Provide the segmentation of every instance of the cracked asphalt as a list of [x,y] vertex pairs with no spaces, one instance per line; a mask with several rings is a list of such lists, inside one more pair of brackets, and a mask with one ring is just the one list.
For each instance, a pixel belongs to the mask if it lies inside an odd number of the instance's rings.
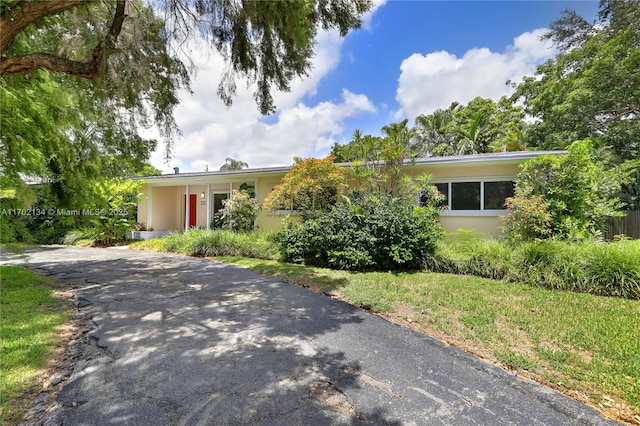
[[205,425],[226,424],[295,425],[343,425],[376,424],[407,425],[610,425],[619,423],[603,418],[597,411],[547,388],[499,368],[458,349],[350,305],[251,271],[209,260],[169,254],[116,249],[66,248],[33,248],[20,255],[0,251],[0,263],[26,266],[70,285],[86,326],[70,367],[46,400],[40,399],[41,410],[33,410],[25,424],[60,425]]

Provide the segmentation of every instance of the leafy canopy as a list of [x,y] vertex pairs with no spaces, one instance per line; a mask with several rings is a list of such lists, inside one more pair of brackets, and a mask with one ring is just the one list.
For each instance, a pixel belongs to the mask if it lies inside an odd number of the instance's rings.
[[410,173],[410,167],[422,153],[422,144],[414,138],[412,130],[407,127],[407,119],[384,126],[381,130],[382,136],[363,135],[359,130],[355,131],[351,142],[347,145],[333,144],[332,153],[336,153],[351,163],[354,175],[359,180],[364,192],[389,196],[409,205],[414,205],[420,192],[436,204],[439,198],[436,188],[427,184],[430,176],[426,174],[416,176]]
[[523,100],[526,113],[538,120],[530,131],[530,141],[535,146],[547,149],[565,148],[576,140],[589,138],[599,147],[609,146],[620,159],[632,160],[640,158],[640,56],[640,2],[636,0],[604,1],[600,2],[600,12],[597,21],[592,24],[572,11],[566,11],[561,18],[553,23],[547,36],[562,52],[538,68],[534,76],[525,78],[516,88],[512,101]]
[[308,74],[318,29],[335,29],[342,35],[361,25],[361,15],[371,7],[370,0],[264,1],[208,0],[108,0],[96,1],[68,0],[27,1],[7,0],[0,3],[0,83],[1,107],[0,163],[2,187],[20,187],[23,176],[38,176],[55,183],[59,196],[69,204],[83,197],[83,182],[96,176],[138,173],[158,142],[139,137],[140,129],[156,125],[166,143],[166,157],[170,157],[172,142],[180,135],[172,114],[179,101],[178,90],[189,87],[189,54],[183,46],[193,40],[199,40],[225,59],[227,67],[220,79],[218,94],[228,105],[232,101],[238,78],[256,83],[255,99],[262,114],[275,111],[272,90],[289,90],[289,81]]

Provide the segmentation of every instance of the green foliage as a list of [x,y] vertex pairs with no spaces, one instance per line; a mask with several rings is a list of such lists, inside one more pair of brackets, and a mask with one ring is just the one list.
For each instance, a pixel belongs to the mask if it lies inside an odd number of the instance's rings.
[[258,211],[260,207],[256,199],[252,197],[247,191],[241,190],[234,190],[230,199],[223,200],[223,208],[221,211],[221,216],[222,228],[227,230],[239,232],[249,232],[253,230]]
[[544,149],[563,148],[578,139],[591,138],[600,146],[610,146],[621,159],[640,159],[640,75],[637,71],[640,64],[640,14],[637,0],[601,2],[601,12],[598,21],[592,24],[570,11],[565,12],[561,18],[552,24],[551,31],[547,36],[561,49],[561,53],[553,59],[538,67],[535,76],[526,78],[517,86],[513,99],[522,99],[527,113],[539,119],[532,129],[531,143]]
[[[215,0],[141,0],[81,2],[60,8],[61,2],[50,0],[44,8],[40,2],[3,2],[0,12],[0,31],[18,34],[0,47],[3,60],[0,69],[0,127],[3,131],[0,153],[1,186],[19,189],[22,175],[42,177],[52,182],[61,207],[73,205],[85,199],[84,182],[99,176],[114,177],[144,172],[144,163],[155,149],[158,141],[142,139],[138,134],[140,129],[155,125],[166,143],[165,155],[169,157],[173,141],[179,133],[173,115],[179,89],[189,87],[188,69],[179,58],[185,57],[181,47],[195,39],[205,42],[226,60],[225,74],[221,76],[218,93],[227,104],[231,103],[238,78],[258,83],[255,98],[263,114],[275,111],[271,90],[288,91],[290,80],[308,74],[318,28],[337,29],[342,36],[361,25],[361,17],[372,5],[368,0],[346,2],[329,0],[282,2],[268,1],[235,3]],[[32,25],[20,26],[26,16]]]
[[526,187],[518,186],[515,190],[515,196],[506,200],[506,206],[509,213],[505,216],[500,217],[504,224],[504,234],[507,239],[513,242],[532,241],[552,237],[551,216],[549,212],[549,202],[541,195],[533,195],[533,186]]
[[[513,104],[510,99],[504,97],[497,102],[477,96],[466,105],[453,102],[448,109],[439,109],[430,114],[422,114],[417,117],[413,128],[407,128],[407,120],[397,123],[392,123],[382,128],[383,137],[363,136],[359,131],[355,132],[352,141],[346,145],[334,144],[331,151],[337,162],[347,162],[360,161],[378,166],[388,161],[392,169],[398,162],[433,156],[463,155],[503,151],[515,151],[527,149],[528,142],[527,131],[528,127],[524,119],[524,111],[522,107]],[[394,173],[385,173],[394,178]],[[384,182],[381,178],[379,184]]]
[[462,241],[450,240],[439,245],[435,254],[425,259],[424,265],[427,270],[459,274],[467,274],[496,279],[505,279],[512,282],[523,283],[539,287],[636,299],[640,299],[640,241],[620,241],[611,243],[595,242],[570,242],[550,240],[531,242],[512,243],[503,241],[476,239]]
[[404,173],[405,163],[414,161],[419,155],[419,148],[414,142],[411,131],[407,126],[408,120],[389,124],[381,128],[383,137],[376,137],[369,135],[364,136],[358,131],[354,132],[353,141],[348,145],[353,159],[352,164],[356,177],[363,181],[362,187],[366,191],[396,197],[410,202],[422,188],[417,184],[417,180]]
[[21,215],[16,214],[16,209],[21,209],[22,207],[21,203],[17,200],[13,198],[0,198],[0,243],[25,242],[30,242],[31,240],[28,230],[25,225]]
[[352,141],[347,145],[334,144],[332,152],[351,162],[355,177],[360,181],[360,187],[366,192],[390,196],[409,204],[415,204],[417,195],[421,192],[437,196],[437,192],[432,194],[428,183],[429,175],[425,174],[416,177],[407,172],[411,165],[422,153],[422,144],[414,138],[411,129],[407,128],[408,119],[403,121],[386,125],[381,129],[383,137],[364,135],[358,130],[354,132]]
[[270,90],[289,91],[289,82],[295,77],[305,77],[310,69],[315,37],[319,28],[327,29],[334,28],[343,36],[352,28],[359,28],[362,22],[361,17],[373,4],[367,0],[358,0],[349,2],[328,0],[283,2],[278,0],[273,1],[243,2],[241,7],[235,7],[224,1],[184,1],[187,5],[197,4],[195,17],[197,24],[206,23],[204,33],[214,35],[211,39],[213,46],[227,58],[229,65],[218,87],[218,95],[229,105],[235,92],[237,77],[243,77],[258,84],[254,97],[262,113],[267,114],[276,110]]
[[[529,133],[530,145],[545,149],[564,149],[576,140],[591,138],[597,147],[608,147],[614,153],[616,161],[640,159],[640,53],[640,3],[636,0],[620,0],[616,1],[601,1],[599,18],[592,24],[572,11],[565,11],[561,17],[550,26],[551,30],[546,36],[562,51],[554,58],[539,66],[534,76],[525,78],[516,87],[512,100],[524,103],[526,113],[537,119]],[[640,172],[634,181],[625,187],[627,208],[640,208]]]
[[455,101],[447,110],[440,109],[428,115],[421,115],[416,118],[413,134],[420,145],[422,157],[434,155],[438,156],[476,154],[497,151],[512,151],[523,150],[527,148],[526,124],[524,120],[523,108],[512,104],[507,98],[503,98],[496,102],[490,99],[476,97],[465,106],[459,104]]
[[[41,177],[52,183],[59,207],[71,206],[86,199],[86,179],[137,174],[144,168],[144,163],[156,147],[156,140],[144,140],[137,134],[139,129],[156,123],[165,139],[171,139],[177,130],[171,113],[178,102],[177,90],[189,82],[183,65],[167,53],[167,40],[163,22],[154,16],[153,11],[137,1],[130,1],[129,19],[125,19],[123,31],[118,40],[119,48],[131,52],[111,56],[98,81],[89,80],[41,70],[32,71],[23,75],[3,75],[0,79],[0,89],[3,101],[0,105],[0,126],[3,130],[3,142],[0,146],[0,167],[13,181],[9,186],[18,186],[18,176]],[[92,57],[92,50],[100,41],[108,27],[103,24],[114,16],[112,6],[106,2],[90,2],[71,10],[52,16],[47,16],[21,31],[4,54],[10,58],[36,51],[80,61]]]
[[75,229],[66,233],[62,240],[62,244],[74,246],[75,245],[82,245],[86,242],[90,243],[94,243],[101,240],[101,236],[99,231],[95,228],[88,227],[88,228]]
[[106,179],[95,182],[92,186],[92,191],[96,208],[91,215],[91,223],[99,236],[101,244],[109,245],[114,242],[124,240],[135,224],[135,215],[137,204],[141,197],[140,190],[142,182],[129,180],[125,180],[117,179]]
[[156,239],[134,243],[131,247],[140,249],[151,248],[161,251],[172,252],[186,255],[211,257],[220,256],[240,256],[261,259],[278,259],[279,253],[273,235],[268,233],[239,233],[223,230],[211,230],[193,229],[184,233],[172,233],[161,239]]
[[[618,193],[622,184],[629,181],[633,165],[624,165],[617,168],[607,170],[602,160],[594,154],[591,140],[574,142],[569,148],[566,156],[545,155],[524,163],[516,181],[518,196],[514,204],[512,199],[510,215],[506,219],[508,235],[517,239],[526,237],[541,238],[546,237],[569,238],[588,238],[600,235],[606,217],[616,215],[622,204],[614,195]],[[519,218],[531,220],[529,230],[523,230],[527,223],[515,223]],[[547,220],[550,226],[549,231],[545,231]],[[544,215],[549,213],[549,219]]]
[[289,261],[338,269],[359,270],[372,270],[411,269],[419,266],[425,256],[435,250],[435,245],[442,232],[434,210],[408,205],[394,198],[384,195],[370,195],[352,192],[348,199],[332,207],[329,212],[309,214],[300,225],[285,223],[283,228],[278,234],[278,243],[283,256]]
[[349,171],[334,164],[333,157],[330,155],[320,160],[312,158],[304,159],[296,157],[290,171],[284,176],[280,184],[275,187],[268,195],[263,204],[264,210],[297,210],[301,211],[326,210],[336,203],[339,198],[348,188],[348,181]]

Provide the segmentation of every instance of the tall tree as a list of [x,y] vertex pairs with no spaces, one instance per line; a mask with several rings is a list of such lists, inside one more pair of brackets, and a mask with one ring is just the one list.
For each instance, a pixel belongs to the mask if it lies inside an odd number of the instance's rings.
[[239,170],[244,169],[249,167],[247,163],[240,160],[236,160],[232,158],[226,158],[225,163],[220,167],[220,171],[224,171]]
[[418,140],[424,157],[429,157],[435,155],[436,148],[440,146],[451,146],[454,140],[454,136],[449,131],[449,127],[453,121],[455,112],[460,106],[457,102],[453,102],[449,108],[445,109],[439,109],[428,115],[422,114],[415,119],[415,124],[413,128],[414,137]]
[[412,164],[421,154],[421,143],[413,137],[413,132],[408,126],[408,119],[395,123],[391,123],[382,127],[381,132],[383,136],[363,135],[361,131],[357,130],[353,133],[352,140],[346,146],[334,145],[334,150],[345,150],[347,157],[352,164],[355,175],[358,179],[362,180],[365,191],[387,195],[400,201],[414,203],[419,192],[427,188],[428,175],[413,177],[403,172],[403,168]]
[[590,138],[599,146],[609,146],[620,159],[640,159],[640,64],[640,0],[605,0],[600,3],[598,19],[592,24],[572,11],[567,11],[552,24],[546,38],[550,40],[560,49],[561,53],[538,68],[534,76],[525,78],[517,87],[512,100],[524,102],[526,112],[537,120],[530,133],[530,142],[534,145],[545,149],[564,148],[575,140]]
[[413,130],[414,136],[420,143],[421,151],[420,156],[426,157],[430,156],[465,155],[491,152],[497,150],[514,150],[526,148],[526,126],[522,107],[514,105],[508,98],[502,98],[497,102],[490,99],[476,97],[466,105],[461,105],[455,102],[446,110],[440,109],[431,114],[417,116]]
[[370,0],[262,1],[212,0],[3,0],[0,4],[0,116],[2,131],[0,138],[0,186],[18,186],[24,175],[41,176],[57,184],[61,196],[81,193],[86,176],[102,174],[101,159],[134,157],[142,164],[156,147],[156,142],[138,137],[139,129],[156,124],[167,143],[167,157],[171,151],[171,143],[179,133],[172,113],[178,102],[177,91],[189,85],[189,68],[180,59],[180,47],[189,39],[200,39],[227,61],[226,72],[221,76],[218,93],[227,104],[231,103],[239,77],[258,84],[254,95],[261,113],[269,113],[275,110],[271,90],[288,90],[291,79],[308,74],[317,30],[335,28],[342,35],[361,24],[361,16],[370,6]]
[[[197,32],[216,50],[225,57],[229,65],[220,83],[218,93],[227,103],[231,103],[236,87],[236,76],[240,75],[257,83],[257,90],[254,95],[262,113],[272,112],[275,108],[271,92],[273,87],[287,92],[292,77],[305,76],[310,69],[310,61],[318,29],[337,29],[343,37],[351,29],[361,26],[361,15],[371,7],[371,0],[327,0],[282,2],[277,0],[247,1],[213,0],[148,0],[149,10],[156,9],[165,24],[163,34],[182,42]],[[113,57],[135,55],[135,49],[122,43],[121,34],[129,32],[126,28],[127,22],[135,21],[141,7],[140,0],[105,0],[101,2],[88,2],[81,0],[5,0],[0,10],[0,75],[25,72],[37,69],[45,69],[91,79],[101,77]],[[73,52],[49,51],[12,52],[12,44],[34,24],[42,31],[55,31],[46,21],[56,21],[62,11],[75,12],[83,9],[94,24],[74,36],[77,27],[63,26],[64,33],[79,44]],[[106,7],[113,11],[108,17],[100,14],[96,10]]]

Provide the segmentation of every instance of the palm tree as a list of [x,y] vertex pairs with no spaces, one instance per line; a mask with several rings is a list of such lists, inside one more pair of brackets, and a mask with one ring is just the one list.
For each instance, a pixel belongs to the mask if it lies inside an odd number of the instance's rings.
[[493,142],[490,146],[495,152],[500,152],[523,151],[528,149],[527,142],[527,135],[521,128],[516,128],[510,131],[504,136],[500,138]]
[[227,157],[225,161],[225,165],[224,163],[220,168],[220,171],[224,171],[239,170],[244,169],[249,167],[247,163],[242,161]]
[[455,114],[461,107],[457,102],[453,102],[447,109],[439,109],[428,115],[423,114],[417,117],[414,126],[412,130],[413,134],[414,144],[418,152],[420,157],[430,157],[436,154],[433,152],[440,146],[439,151],[443,151],[443,147],[452,145],[455,139],[451,131],[451,127]]
[[486,116],[484,112],[478,110],[468,123],[456,126],[455,131],[458,138],[455,155],[460,155],[475,154],[485,152],[485,150],[482,145],[482,138],[487,130]]

